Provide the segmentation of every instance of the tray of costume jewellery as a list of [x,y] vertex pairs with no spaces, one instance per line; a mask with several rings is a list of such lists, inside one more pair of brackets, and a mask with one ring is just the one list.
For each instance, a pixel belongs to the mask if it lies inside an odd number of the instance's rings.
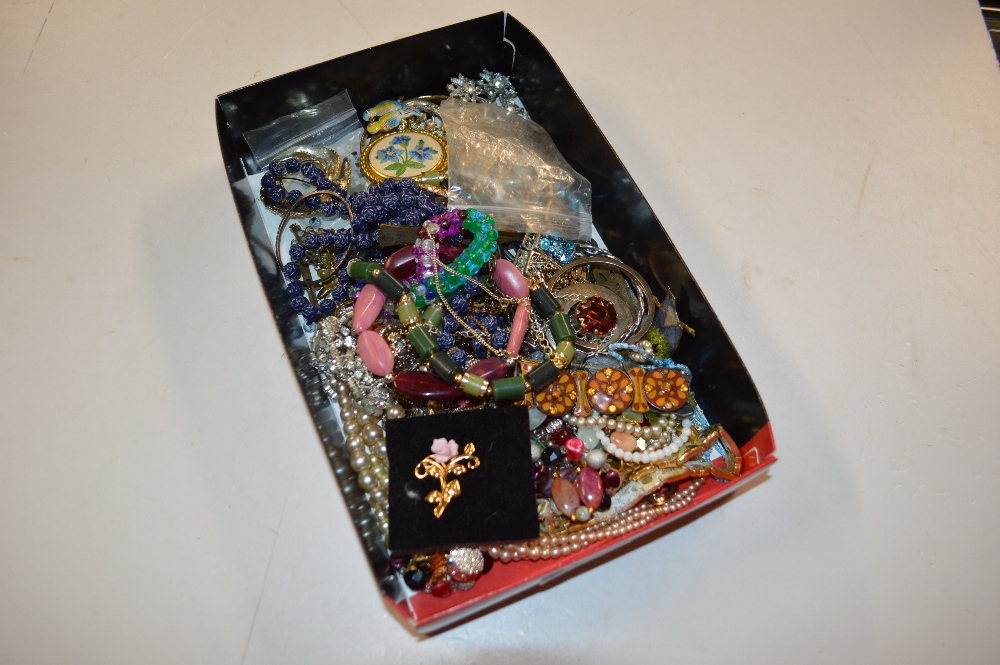
[[512,16],[499,13],[374,47],[221,95],[216,108],[222,154],[254,262],[315,423],[386,604],[406,625],[424,634],[438,631],[566,574],[732,492],[776,460],[766,412],[742,361],[656,216],[544,46]]

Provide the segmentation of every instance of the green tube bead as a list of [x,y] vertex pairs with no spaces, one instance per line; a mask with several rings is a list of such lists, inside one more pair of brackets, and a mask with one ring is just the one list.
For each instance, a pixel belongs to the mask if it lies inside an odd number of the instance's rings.
[[405,295],[397,302],[397,315],[402,323],[409,325],[417,322],[419,318],[419,311],[416,305],[410,297]]
[[558,377],[560,370],[551,360],[547,360],[524,375],[525,382],[530,386],[534,392],[538,392],[543,389]]
[[422,315],[422,320],[431,326],[438,328],[439,327],[443,317],[443,306],[439,303],[434,303],[425,309]]
[[485,395],[487,388],[487,382],[484,378],[474,374],[466,372],[462,376],[460,384],[463,391],[467,394],[474,397],[481,397]]
[[446,352],[438,350],[431,355],[428,362],[432,370],[442,378],[449,383],[456,383],[456,375],[461,375],[462,371],[460,366]]
[[349,261],[347,267],[348,275],[353,279],[360,281],[371,281],[374,270],[380,268],[378,264],[354,259]]
[[575,356],[575,348],[572,340],[565,340],[559,342],[556,347],[556,351],[563,354],[565,356],[567,365],[572,362]]
[[554,314],[549,320],[548,323],[554,339],[557,343],[575,339],[575,334],[571,326],[568,315],[562,312]]
[[398,301],[401,296],[408,292],[407,288],[393,275],[388,271],[384,269],[380,269],[374,273],[370,280],[377,287],[392,301]]
[[517,401],[525,398],[526,392],[526,386],[524,376],[511,377],[492,380],[493,396],[495,402],[504,402]]
[[535,310],[541,318],[547,319],[561,310],[558,302],[550,292],[544,287],[540,287],[530,291],[530,300]]
[[423,326],[418,325],[411,329],[407,335],[407,339],[417,353],[421,360],[427,360],[435,351],[439,350],[439,346]]

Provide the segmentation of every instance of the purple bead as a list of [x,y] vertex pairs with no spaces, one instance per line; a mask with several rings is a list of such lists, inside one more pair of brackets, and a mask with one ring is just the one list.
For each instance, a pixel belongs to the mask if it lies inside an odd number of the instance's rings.
[[298,243],[293,243],[289,248],[289,257],[294,261],[300,260],[304,257],[305,251],[302,245],[296,244]]
[[309,304],[308,300],[304,297],[300,296],[292,299],[291,304],[292,309],[298,312],[302,312]]
[[462,366],[464,366],[468,359],[468,354],[461,348],[455,347],[450,350],[448,354],[455,362]]
[[415,187],[415,182],[410,178],[402,178],[398,180],[398,184],[400,188],[413,190]]
[[398,210],[400,206],[400,202],[399,197],[394,194],[387,194],[383,199],[382,204],[385,209],[390,212],[394,212]]
[[287,193],[286,197],[290,204],[295,202],[299,200],[302,196],[302,192],[298,190],[293,190]]
[[268,189],[278,186],[278,184],[274,176],[269,173],[263,176],[260,181],[261,188]]
[[300,269],[297,263],[293,261],[290,261],[284,265],[282,269],[282,273],[287,279],[292,280],[297,279],[300,275]]
[[285,174],[286,170],[285,164],[279,161],[269,163],[268,169],[271,174],[275,176],[281,176]]
[[333,300],[329,299],[325,299],[320,301],[318,309],[323,316],[327,316],[331,315],[335,312],[337,304]]
[[311,249],[317,249],[320,244],[320,240],[318,236],[314,233],[309,233],[304,236],[302,243],[306,248]]
[[295,157],[291,157],[284,160],[284,164],[286,169],[288,173],[294,173],[298,171],[301,163],[299,159]]

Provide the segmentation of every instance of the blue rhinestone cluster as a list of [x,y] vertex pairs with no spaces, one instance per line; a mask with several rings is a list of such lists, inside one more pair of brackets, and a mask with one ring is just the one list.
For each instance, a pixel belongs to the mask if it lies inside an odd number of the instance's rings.
[[539,241],[539,248],[561,264],[567,264],[572,260],[575,252],[575,243],[556,236],[543,236]]

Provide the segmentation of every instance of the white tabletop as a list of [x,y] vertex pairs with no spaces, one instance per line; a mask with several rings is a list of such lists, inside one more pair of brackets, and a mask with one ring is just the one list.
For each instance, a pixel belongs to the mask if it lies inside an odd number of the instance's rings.
[[[1000,387],[1000,71],[974,0],[918,3],[507,2],[506,7],[448,0],[390,5],[367,2],[201,3],[54,2],[4,3],[0,28],[0,376],[0,663],[138,663],[791,662],[996,662],[1000,646],[999,409]],[[540,593],[431,639],[416,639],[385,611],[286,358],[247,250],[221,162],[212,107],[215,94],[373,45],[505,8],[546,44],[622,158],[688,263],[750,369],[771,416],[780,460],[767,479],[678,531]]]

